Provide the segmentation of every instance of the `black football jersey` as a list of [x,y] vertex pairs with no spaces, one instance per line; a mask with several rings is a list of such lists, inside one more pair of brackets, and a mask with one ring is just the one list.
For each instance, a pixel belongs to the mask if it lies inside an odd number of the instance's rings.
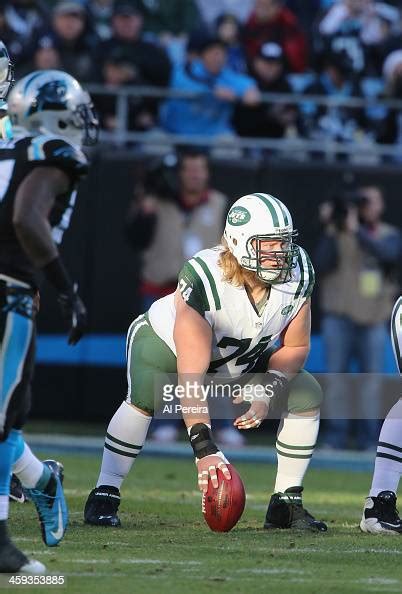
[[59,137],[46,135],[35,136],[23,135],[6,142],[0,142],[0,272],[36,287],[36,275],[34,266],[20,245],[12,222],[15,196],[22,181],[35,167],[46,166],[54,166],[60,168],[69,176],[71,183],[68,192],[56,197],[55,203],[49,217],[53,238],[57,245],[61,242],[64,231],[68,228],[76,199],[76,187],[79,179],[88,172],[88,162],[80,148]]

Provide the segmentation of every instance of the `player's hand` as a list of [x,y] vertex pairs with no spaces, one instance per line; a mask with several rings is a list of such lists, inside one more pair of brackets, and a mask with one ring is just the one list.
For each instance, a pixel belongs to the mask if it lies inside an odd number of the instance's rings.
[[226,480],[230,480],[231,476],[227,466],[227,462],[223,455],[212,454],[199,459],[196,463],[198,471],[198,485],[200,490],[205,493],[207,492],[209,479],[210,477],[213,487],[216,488],[219,486],[217,475],[217,469],[221,470]]
[[58,300],[64,319],[68,322],[69,326],[68,344],[73,345],[77,344],[85,332],[87,325],[87,313],[84,305],[78,294],[78,285],[75,284],[71,293],[59,293]]
[[221,86],[215,87],[214,94],[215,97],[224,101],[233,102],[236,100],[236,93],[231,89],[227,87]]
[[[263,420],[267,417],[269,409],[269,405],[267,400],[263,399],[259,399],[252,402],[249,409],[246,413],[241,416],[236,418],[233,424],[240,430],[244,430],[254,428],[258,428],[261,424]],[[244,401],[244,400],[241,396],[233,400],[234,404],[238,404]]]

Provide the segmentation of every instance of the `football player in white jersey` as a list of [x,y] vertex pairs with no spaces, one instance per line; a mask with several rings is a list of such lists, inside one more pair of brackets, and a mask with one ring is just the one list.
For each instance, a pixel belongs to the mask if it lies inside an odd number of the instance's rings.
[[[327,527],[308,513],[302,505],[302,483],[317,439],[322,391],[314,378],[302,369],[309,351],[310,335],[310,297],[314,283],[314,271],[307,253],[294,243],[295,232],[289,211],[281,201],[269,194],[255,193],[243,197],[236,201],[228,213],[222,244],[198,253],[186,263],[180,273],[177,291],[154,303],[146,314],[138,317],[130,326],[127,337],[128,395],[113,417],[107,429],[101,470],[97,484],[88,497],[84,513],[85,520],[88,524],[115,526],[121,524],[117,512],[120,501],[120,487],[144,443],[155,406],[154,401],[155,378],[162,373],[178,373],[180,383],[185,389],[187,377],[202,382],[207,372],[236,379],[247,373],[260,373],[256,386],[266,386],[263,396],[252,401],[248,410],[233,422],[239,430],[258,427],[271,409],[281,403],[283,412],[278,431],[277,447],[278,467],[275,487],[265,519],[265,528],[296,528],[325,532]],[[209,414],[201,406],[196,414],[191,411],[194,400],[188,390],[181,404],[190,405],[183,415],[195,457],[200,490],[206,491],[209,479],[217,487],[217,468],[230,480],[226,458],[214,442]]]
[[[375,534],[385,533],[390,534],[402,534],[402,521],[399,516],[396,506],[397,499],[396,495],[402,471],[402,396],[388,413],[385,419],[380,433],[371,488],[368,497],[366,498],[360,527],[363,532]],[[402,374],[402,296],[400,296],[394,306],[391,318],[391,337],[396,363],[400,374]]]

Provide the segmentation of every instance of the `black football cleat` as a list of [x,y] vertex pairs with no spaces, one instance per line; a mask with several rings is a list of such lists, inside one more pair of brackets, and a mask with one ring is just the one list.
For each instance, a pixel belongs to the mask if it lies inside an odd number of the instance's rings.
[[120,503],[120,493],[118,488],[112,486],[102,485],[91,491],[86,502],[84,512],[84,521],[88,524],[100,526],[119,527],[121,524],[120,519],[117,514]]
[[402,520],[400,519],[396,505],[397,498],[395,493],[391,491],[382,491],[375,497],[367,497],[365,502],[362,519],[360,525],[361,530],[366,533],[377,534],[402,534]]
[[264,529],[275,529],[277,528],[286,529],[307,530],[315,532],[323,532],[327,531],[327,527],[325,523],[317,520],[303,507],[302,496],[303,487],[298,486],[289,488],[283,493],[276,493],[271,496],[264,524]]
[[17,476],[13,474],[11,477],[10,488],[9,499],[14,502],[23,503],[27,501],[26,493],[25,494],[21,483]]

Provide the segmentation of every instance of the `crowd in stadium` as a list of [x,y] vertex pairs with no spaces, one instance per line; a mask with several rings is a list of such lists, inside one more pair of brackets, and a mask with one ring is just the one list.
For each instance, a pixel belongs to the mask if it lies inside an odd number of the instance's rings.
[[[19,77],[34,69],[62,68],[83,83],[98,82],[117,92],[122,86],[148,85],[196,92],[197,99],[176,98],[167,100],[132,97],[129,109],[129,129],[140,131],[159,129],[178,134],[193,134],[224,137],[233,134],[271,138],[301,136],[305,138],[350,141],[362,139],[390,144],[399,142],[401,127],[396,110],[380,107],[336,107],[318,106],[312,102],[282,104],[263,101],[261,94],[267,92],[319,94],[325,96],[399,98],[402,94],[402,50],[401,15],[397,2],[378,2],[374,0],[228,0],[213,2],[205,0],[73,0],[2,0],[0,7],[0,37],[8,47]],[[112,130],[116,128],[115,95],[102,95],[95,98],[104,129]]]

